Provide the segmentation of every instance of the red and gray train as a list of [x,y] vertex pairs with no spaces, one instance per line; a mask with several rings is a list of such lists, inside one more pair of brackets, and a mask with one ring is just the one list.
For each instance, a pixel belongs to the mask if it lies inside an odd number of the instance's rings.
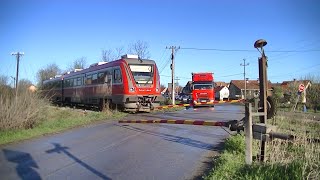
[[101,62],[91,65],[89,68],[66,73],[59,77],[52,78],[43,82],[43,91],[53,102],[63,104],[70,104],[74,105],[79,104],[87,106],[94,106],[98,107],[102,110],[108,105],[120,108],[125,111],[137,112],[140,111],[149,111],[159,106],[162,98],[160,91],[160,76],[155,61],[147,59],[141,59],[136,55],[123,55],[121,59],[109,62]]

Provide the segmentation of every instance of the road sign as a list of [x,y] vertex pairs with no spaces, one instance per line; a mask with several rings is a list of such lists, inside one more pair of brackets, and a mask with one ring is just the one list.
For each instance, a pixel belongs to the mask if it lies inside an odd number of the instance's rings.
[[300,84],[299,86],[299,90],[297,91],[302,92],[303,92],[305,88],[304,84]]

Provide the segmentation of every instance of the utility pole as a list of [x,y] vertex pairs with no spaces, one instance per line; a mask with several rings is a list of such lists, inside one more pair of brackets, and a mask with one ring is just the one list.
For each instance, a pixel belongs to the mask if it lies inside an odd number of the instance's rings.
[[166,47],[166,49],[171,49],[171,56],[172,64],[171,62],[172,78],[171,80],[172,84],[172,105],[175,105],[175,81],[174,83],[175,78],[174,69],[175,69],[174,56],[178,48],[179,50],[180,48],[181,47],[171,46],[170,47]]
[[15,84],[16,98],[18,94],[18,85],[19,71],[19,66],[20,56],[23,56],[24,54],[24,52],[12,52],[11,55],[15,55],[16,57],[17,62],[16,75],[15,82],[16,80]]
[[248,64],[250,63],[246,63],[246,59],[243,59],[244,63],[242,65],[242,63],[239,65],[244,67],[244,74],[243,72],[244,76],[244,86],[245,84],[244,91],[244,99],[246,99],[246,66],[250,65]]
[[15,90],[15,88],[16,78],[12,76],[10,76],[13,80],[13,85]]

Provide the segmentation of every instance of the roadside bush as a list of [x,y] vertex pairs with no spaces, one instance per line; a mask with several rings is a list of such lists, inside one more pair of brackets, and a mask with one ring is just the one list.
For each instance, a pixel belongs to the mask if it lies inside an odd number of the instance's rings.
[[172,100],[168,98],[165,98],[163,102],[162,100],[160,103],[161,107],[163,105],[171,105],[172,104]]
[[233,137],[226,140],[225,145],[225,149],[226,151],[235,153],[244,154],[245,152],[245,147],[244,136],[243,136],[239,134],[238,134],[234,136]]
[[307,89],[307,105],[313,109],[316,114],[317,111],[320,107],[320,84],[313,84],[315,85],[310,85],[312,86]]
[[0,105],[1,103],[0,110],[0,130],[12,129],[16,129],[25,128],[23,129],[33,128],[35,124],[42,120],[44,117],[44,113],[43,113],[45,109],[48,104],[46,99],[40,98],[38,94],[31,92],[28,90],[20,90],[18,95],[16,98],[14,89],[5,88],[1,87],[0,90]]

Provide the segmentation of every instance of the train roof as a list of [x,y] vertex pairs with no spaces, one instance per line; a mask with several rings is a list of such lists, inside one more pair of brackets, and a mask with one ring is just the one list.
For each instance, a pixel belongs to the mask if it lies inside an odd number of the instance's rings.
[[133,58],[130,56],[122,56],[122,58],[121,59],[109,62],[100,62],[90,65],[90,67],[83,69],[77,69],[73,71],[65,73],[65,74],[59,77],[50,78],[50,79],[44,81],[44,83],[50,82],[53,81],[60,80],[63,78],[65,78],[79,75],[85,73],[92,72],[90,71],[95,71],[109,67],[111,67],[119,65],[124,62],[128,64],[155,64],[155,62],[154,60],[146,59],[141,59]]

